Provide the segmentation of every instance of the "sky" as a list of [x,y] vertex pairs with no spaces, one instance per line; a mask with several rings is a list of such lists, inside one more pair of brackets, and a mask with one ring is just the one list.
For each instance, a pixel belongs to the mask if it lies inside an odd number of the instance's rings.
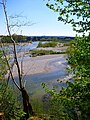
[[[76,33],[73,31],[71,25],[67,25],[60,21],[58,21],[58,15],[59,17],[58,13],[56,13],[48,8],[47,8],[45,0],[7,0],[7,10],[8,16],[16,16],[14,15],[24,16],[19,18],[19,19],[21,23],[22,24],[29,21],[29,26],[22,27],[18,29],[14,28],[12,30],[12,34],[14,33],[19,34],[31,36],[75,36]],[[0,6],[0,35],[2,35],[3,33],[3,35],[7,34],[6,29],[5,19],[3,9],[1,5]],[[11,24],[13,23],[12,20],[10,20]],[[13,19],[14,22],[17,19]]]

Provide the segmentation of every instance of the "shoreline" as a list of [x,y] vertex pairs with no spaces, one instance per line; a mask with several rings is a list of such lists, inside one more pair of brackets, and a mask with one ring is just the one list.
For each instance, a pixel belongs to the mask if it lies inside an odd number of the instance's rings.
[[[65,55],[63,54],[57,54],[59,55],[56,54],[54,55],[48,55],[33,57],[31,57],[23,61],[23,76],[26,75],[32,75],[42,73],[48,73],[54,71],[54,70],[59,68],[57,68],[59,63],[59,66],[61,63],[61,65],[63,64],[59,61],[63,58],[65,58]],[[14,77],[17,77],[17,73],[16,66],[14,66],[13,69],[13,73]],[[21,65],[21,62],[19,62],[19,65]],[[50,64],[51,63],[53,64]]]

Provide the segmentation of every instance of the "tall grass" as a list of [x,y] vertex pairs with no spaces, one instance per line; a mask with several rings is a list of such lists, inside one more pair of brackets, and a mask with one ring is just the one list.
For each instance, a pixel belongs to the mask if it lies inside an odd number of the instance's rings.
[[52,41],[54,42],[50,42],[42,43],[40,41],[37,47],[56,47],[57,46],[57,42],[56,42]]

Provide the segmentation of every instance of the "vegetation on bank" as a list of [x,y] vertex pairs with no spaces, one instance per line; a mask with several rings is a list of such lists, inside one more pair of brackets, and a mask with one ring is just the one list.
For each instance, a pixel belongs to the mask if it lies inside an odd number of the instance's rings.
[[0,118],[0,120],[2,120],[4,119],[7,120],[20,120],[25,114],[23,110],[18,103],[18,102],[15,96],[14,97],[14,93],[12,89],[9,85],[8,82],[10,81],[6,79],[5,75],[6,75],[8,71],[7,62],[4,56],[2,51],[0,49],[0,114],[1,112],[3,116],[2,117],[4,118],[2,119],[1,119],[1,115]]
[[58,54],[65,54],[67,52],[57,52],[50,50],[30,50],[30,53],[32,57],[40,56],[45,55]]
[[[32,36],[34,37],[30,36],[26,36],[14,34],[12,36],[16,43],[17,41],[17,43],[20,42],[20,43],[23,42],[21,43],[28,42],[41,41],[41,42],[46,41],[51,42],[49,41],[60,42],[64,42],[62,43],[67,42],[69,42],[73,40],[75,38],[73,37],[63,37],[63,38],[59,36]],[[3,43],[12,43],[10,39],[10,36],[7,35],[7,36],[0,35],[0,39],[1,38]]]
[[[29,42],[29,40],[27,40],[25,36],[13,34],[12,36],[16,43],[17,42]],[[11,38],[10,40],[10,36],[1,36],[2,43],[12,43]]]
[[[38,49],[39,47],[43,47],[44,49],[45,47],[63,47],[63,46],[70,46],[70,43],[71,41],[70,42],[65,42],[64,43],[59,41],[51,41],[51,42],[45,42],[44,44],[43,42],[40,41],[37,47]],[[73,40],[72,40],[73,41]]]
[[5,81],[3,81],[1,82],[0,80],[0,112],[4,113],[3,114],[3,119],[8,120],[19,120],[24,117],[25,113],[24,113],[23,109],[21,109],[20,105],[18,103],[16,98],[13,93],[13,91],[8,85]]
[[38,46],[36,47],[44,47],[42,48],[49,47],[56,47],[58,43],[59,42],[55,42],[51,41],[53,42],[44,42],[46,43],[39,42]]

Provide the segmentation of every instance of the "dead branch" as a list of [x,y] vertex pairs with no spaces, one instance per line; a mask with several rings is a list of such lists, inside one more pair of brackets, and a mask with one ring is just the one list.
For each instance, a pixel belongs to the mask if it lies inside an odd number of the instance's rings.
[[25,114],[26,120],[29,116],[29,112],[32,116],[34,114],[31,103],[29,101],[29,96],[27,92],[22,84],[22,76],[19,64],[17,57],[16,45],[15,41],[12,36],[10,30],[9,22],[6,9],[6,2],[7,1],[3,0],[2,1],[3,5],[2,3],[3,7],[5,16],[7,26],[7,30],[11,39],[11,40],[13,44],[14,58],[15,63],[17,67],[19,82],[19,86],[17,85],[14,79],[11,68],[10,67],[8,60],[5,53],[4,52],[6,60],[10,73],[11,77],[12,78],[14,83],[19,90],[21,91],[23,100],[23,104],[24,112],[26,112],[26,116]]
[[[10,71],[9,71],[7,79],[7,84],[8,84],[10,77],[11,73],[10,75]],[[11,71],[13,68],[15,63],[14,61],[11,65]]]
[[19,80],[20,85],[20,89],[22,89],[23,88],[21,80],[21,73],[19,65],[17,58],[16,48],[16,44],[12,37],[10,30],[10,28],[7,14],[5,0],[2,0],[4,11],[7,25],[7,29],[10,37],[13,44],[14,50],[14,59],[17,67]]
[[19,86],[16,82],[13,76],[11,67],[10,66],[8,60],[6,56],[6,54],[3,48],[3,43],[1,43],[1,46],[3,53],[4,56],[9,70],[11,77],[14,83],[19,90],[21,90]]

